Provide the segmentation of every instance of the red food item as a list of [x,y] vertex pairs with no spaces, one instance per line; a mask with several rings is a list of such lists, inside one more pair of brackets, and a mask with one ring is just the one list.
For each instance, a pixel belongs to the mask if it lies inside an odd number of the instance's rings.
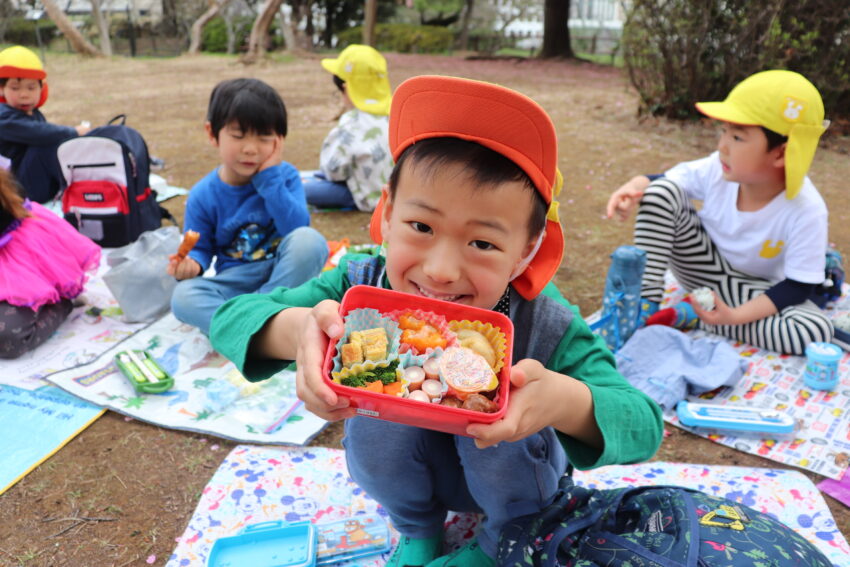
[[487,413],[493,413],[498,411],[498,405],[483,395],[479,394],[470,394],[463,402],[462,408],[473,411],[477,411]]

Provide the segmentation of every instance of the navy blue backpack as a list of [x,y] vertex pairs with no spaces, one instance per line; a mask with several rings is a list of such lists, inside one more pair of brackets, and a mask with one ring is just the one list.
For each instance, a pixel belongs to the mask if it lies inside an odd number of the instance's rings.
[[563,476],[555,502],[538,514],[517,519],[504,526],[500,539],[497,564],[506,567],[833,567],[831,562],[812,544],[775,519],[746,506],[697,491],[673,486],[630,487],[606,490],[589,489],[575,485],[570,476]]
[[[59,146],[57,154],[66,184],[62,197],[63,216],[82,233],[103,247],[116,247],[125,245],[136,240],[142,232],[159,228],[163,217],[163,213],[149,184],[150,162],[147,145],[139,132],[123,124],[123,114],[113,119],[109,124],[92,129],[87,135],[68,140]],[[120,118],[121,124],[112,124]]]

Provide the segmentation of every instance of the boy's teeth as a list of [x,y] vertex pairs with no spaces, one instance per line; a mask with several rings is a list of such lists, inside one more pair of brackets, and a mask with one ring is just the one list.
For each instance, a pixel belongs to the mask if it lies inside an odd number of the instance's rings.
[[445,301],[453,301],[459,298],[461,295],[439,295],[431,293],[424,289],[420,287],[419,290],[421,294],[429,298],[437,299]]

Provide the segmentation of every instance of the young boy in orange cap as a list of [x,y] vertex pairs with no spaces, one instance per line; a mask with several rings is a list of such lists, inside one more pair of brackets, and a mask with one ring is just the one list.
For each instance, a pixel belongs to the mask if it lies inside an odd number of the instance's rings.
[[[388,566],[494,566],[500,530],[512,518],[536,513],[550,503],[568,464],[581,468],[645,460],[653,454],[662,439],[661,409],[618,374],[612,354],[550,281],[560,266],[565,243],[555,200],[561,186],[555,132],[549,117],[534,101],[512,90],[486,83],[450,77],[422,76],[406,80],[394,94],[390,119],[390,146],[397,164],[372,220],[372,237],[386,245],[386,256],[348,255],[338,267],[297,288],[239,297],[223,305],[214,316],[211,335],[213,346],[236,363],[250,381],[266,378],[297,359],[297,393],[310,411],[327,420],[346,419],[344,444],[351,478],[386,509],[401,537]],[[338,303],[347,289],[359,283],[502,312],[514,323],[512,393],[505,417],[494,424],[470,424],[464,437],[358,416],[348,402],[323,383],[321,368],[328,340],[344,334]],[[443,524],[448,510],[482,512],[484,521],[476,539],[454,553],[442,555]]]
[[354,44],[347,47],[335,58],[322,59],[322,67],[332,74],[334,83],[342,94],[344,111],[337,124],[327,135],[322,145],[320,155],[320,170],[304,178],[305,195],[309,204],[326,208],[355,208],[362,211],[373,211],[380,197],[382,189],[389,179],[393,164],[387,141],[388,118],[391,96],[386,59],[371,46]]
[[56,155],[58,145],[70,138],[86,134],[91,128],[84,125],[70,127],[49,123],[39,109],[47,101],[48,91],[45,72],[39,58],[30,50],[22,46],[12,46],[0,52],[0,153],[11,161],[13,172],[31,200],[43,203],[51,199],[61,189],[62,173]]
[[[664,324],[686,329],[698,325],[705,330],[780,353],[802,355],[809,343],[833,340],[833,325],[810,299],[816,286],[824,281],[828,238],[827,207],[807,174],[825,126],[823,102],[816,88],[803,75],[783,69],[758,72],[738,84],[723,102],[697,102],[697,110],[721,123],[717,151],[704,158],[679,164],[651,183],[649,176],[637,176],[611,194],[607,208],[607,217],[624,220],[636,206],[635,245],[648,253],[642,285],[642,311],[647,315],[646,324]],[[655,313],[662,298],[664,271],[669,267],[687,292],[707,287],[715,307],[709,310],[692,300]],[[690,199],[704,202],[698,213]]]

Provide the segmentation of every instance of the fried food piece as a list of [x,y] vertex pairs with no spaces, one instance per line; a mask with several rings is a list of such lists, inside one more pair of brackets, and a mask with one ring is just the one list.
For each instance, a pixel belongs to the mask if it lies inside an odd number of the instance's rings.
[[174,257],[179,261],[182,261],[194,247],[197,243],[201,234],[192,230],[187,230],[183,237],[183,238]]

